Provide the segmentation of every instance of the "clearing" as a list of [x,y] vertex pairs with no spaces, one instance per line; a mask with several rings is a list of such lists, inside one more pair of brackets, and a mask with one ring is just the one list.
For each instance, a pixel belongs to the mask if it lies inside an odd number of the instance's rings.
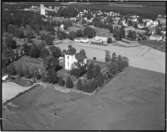
[[[136,40],[136,42],[129,42],[129,44],[126,43],[122,41],[119,41],[115,43],[110,44],[107,46],[98,45],[94,45],[89,43],[80,43],[69,40],[63,40],[61,43],[57,44],[55,42],[55,46],[57,46],[61,48],[63,51],[63,49],[67,49],[68,45],[71,45],[76,48],[77,51],[81,50],[79,49],[84,49],[88,58],[92,59],[94,56],[99,61],[105,61],[105,50],[109,50],[111,54],[114,52],[118,55],[118,54],[128,57],[129,59],[130,66],[136,67],[138,68],[150,70],[158,72],[165,73],[165,53],[154,49],[150,47],[139,44]],[[129,46],[130,45],[132,46]]]

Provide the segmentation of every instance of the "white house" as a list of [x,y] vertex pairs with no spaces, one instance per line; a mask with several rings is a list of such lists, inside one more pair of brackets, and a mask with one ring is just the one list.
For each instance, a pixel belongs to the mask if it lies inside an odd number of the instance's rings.
[[150,40],[154,40],[159,41],[163,39],[162,36],[158,35],[151,35],[149,38]]
[[[65,60],[64,58],[65,66],[65,70],[73,70],[71,69],[76,68],[78,67],[74,64],[79,61],[77,60],[75,54],[65,54],[65,58],[64,56]],[[85,65],[87,62],[87,58],[85,58],[83,62],[84,63],[80,65]]]
[[90,42],[89,41],[89,39],[87,38],[78,38],[74,39],[75,42],[86,43]]
[[95,36],[94,39],[95,41],[99,41],[105,43],[107,43],[108,38],[107,37],[99,36]]

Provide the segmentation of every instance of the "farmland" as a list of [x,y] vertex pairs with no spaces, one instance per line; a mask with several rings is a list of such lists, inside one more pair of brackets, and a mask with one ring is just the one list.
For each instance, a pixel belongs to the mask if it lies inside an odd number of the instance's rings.
[[4,130],[27,130],[31,129],[38,130],[84,130],[88,129],[92,130],[99,129],[103,130],[114,129],[157,129],[163,129],[164,127],[163,121],[164,117],[164,95],[165,86],[164,88],[165,78],[164,74],[159,73],[140,69],[136,68],[129,67],[119,74],[112,80],[98,93],[94,96],[90,96],[73,93],[69,93],[67,94],[58,92],[51,87],[37,87],[31,90],[24,94],[19,96],[13,100],[3,108],[3,116],[4,120],[3,122]]

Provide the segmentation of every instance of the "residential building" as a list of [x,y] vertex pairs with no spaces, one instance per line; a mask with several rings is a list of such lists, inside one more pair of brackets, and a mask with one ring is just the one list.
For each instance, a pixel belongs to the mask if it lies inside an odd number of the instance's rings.
[[159,41],[163,39],[162,36],[158,35],[151,35],[149,38],[150,40],[154,40]]

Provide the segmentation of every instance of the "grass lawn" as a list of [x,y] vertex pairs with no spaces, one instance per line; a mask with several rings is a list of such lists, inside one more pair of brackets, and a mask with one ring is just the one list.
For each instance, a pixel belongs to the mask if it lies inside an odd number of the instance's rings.
[[85,130],[89,129],[94,130],[125,129],[144,129],[144,130],[148,129],[153,130],[160,129],[164,129],[164,117],[165,85],[165,78],[164,74],[159,73],[135,68],[129,67],[119,74],[113,79],[100,91],[94,96],[90,96],[74,93],[61,93],[49,87],[45,88],[41,87],[37,87],[18,97],[14,99],[8,104],[6,110],[3,106],[3,118],[6,118],[3,122],[3,126],[4,130],[70,130],[78,130],[80,129]]
[[144,41],[139,41],[140,44],[148,46],[161,51],[165,52],[166,44],[166,42],[165,41],[161,41],[157,42],[159,41],[150,40],[146,40]]

